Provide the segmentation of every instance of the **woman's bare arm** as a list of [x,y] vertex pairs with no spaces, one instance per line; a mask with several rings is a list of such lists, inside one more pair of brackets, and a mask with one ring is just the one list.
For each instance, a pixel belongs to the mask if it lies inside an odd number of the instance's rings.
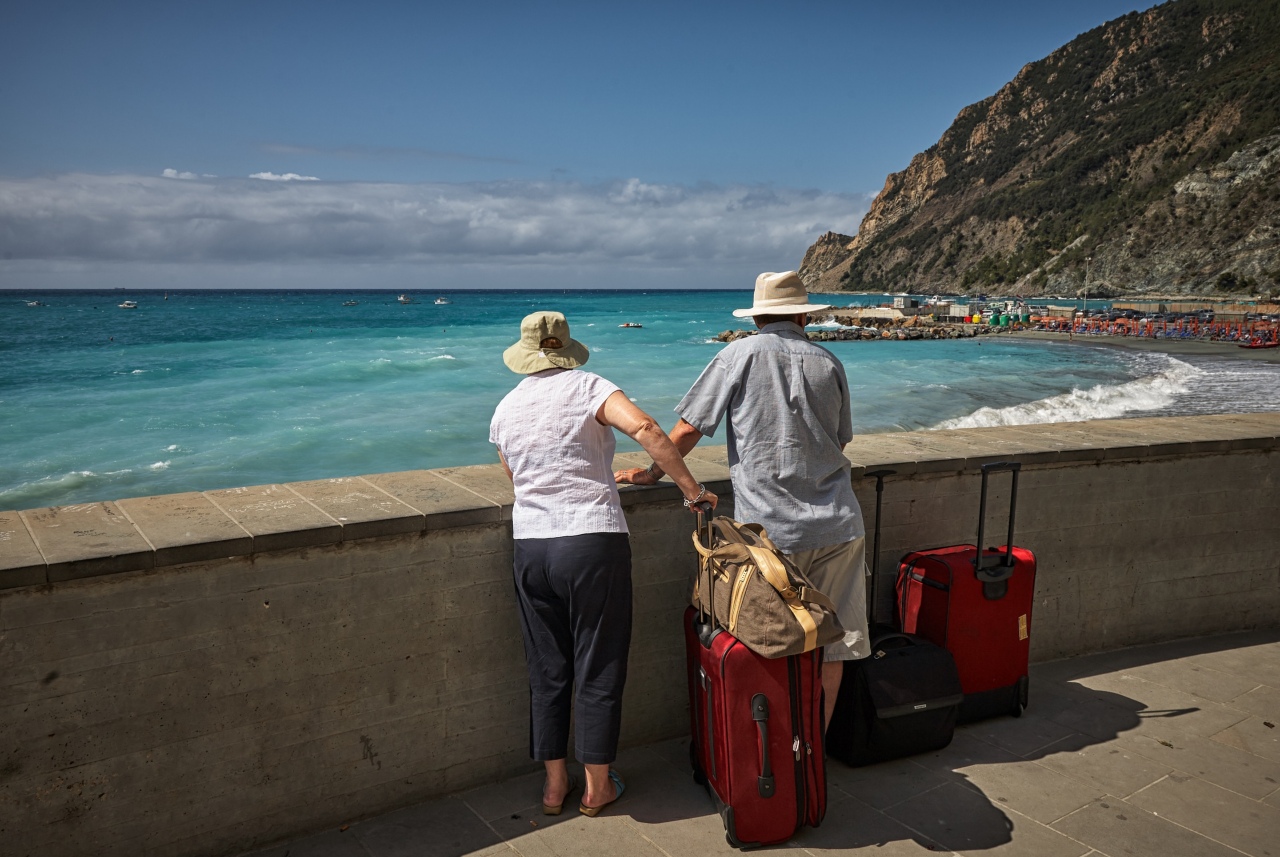
[[[640,444],[662,470],[670,475],[687,499],[693,500],[703,488],[692,475],[685,464],[681,453],[656,421],[628,399],[622,391],[616,391],[606,399],[597,414],[597,419],[600,423],[616,428]],[[718,502],[716,495],[706,490],[701,499],[715,507]]]

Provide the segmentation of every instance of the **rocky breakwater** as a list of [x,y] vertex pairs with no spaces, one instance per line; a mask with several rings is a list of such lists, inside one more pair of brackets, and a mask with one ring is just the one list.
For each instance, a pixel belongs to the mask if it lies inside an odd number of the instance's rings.
[[[873,315],[865,311],[850,310],[810,315],[810,325],[828,325],[817,329],[806,329],[808,339],[817,342],[850,341],[905,341],[955,339],[1009,332],[1012,328],[993,325],[938,322],[925,316]],[[756,334],[756,330],[724,330],[714,338],[715,342],[731,342]]]

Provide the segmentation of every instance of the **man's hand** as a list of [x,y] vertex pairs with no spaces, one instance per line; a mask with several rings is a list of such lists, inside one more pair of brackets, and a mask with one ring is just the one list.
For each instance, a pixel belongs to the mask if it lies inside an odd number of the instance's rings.
[[614,476],[616,484],[630,484],[650,486],[657,484],[659,480],[655,478],[651,472],[646,468],[633,468],[614,471]]

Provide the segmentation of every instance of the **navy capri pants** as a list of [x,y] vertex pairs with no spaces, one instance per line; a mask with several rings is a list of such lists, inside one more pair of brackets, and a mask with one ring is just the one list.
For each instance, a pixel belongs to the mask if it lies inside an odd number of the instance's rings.
[[571,704],[575,704],[574,729],[577,761],[588,764],[608,764],[615,761],[620,731],[622,695],[625,683],[632,622],[631,550],[627,533],[594,533],[543,539],[518,539],[514,541],[514,576],[530,684],[530,750],[533,760],[546,761],[567,757]]

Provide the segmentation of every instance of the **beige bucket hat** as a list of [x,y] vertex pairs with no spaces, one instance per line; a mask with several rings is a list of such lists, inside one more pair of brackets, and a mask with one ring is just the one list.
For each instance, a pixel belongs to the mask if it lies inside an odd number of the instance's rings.
[[520,340],[504,351],[503,361],[515,373],[526,375],[553,368],[573,369],[584,365],[589,357],[588,349],[581,343],[570,338],[570,329],[564,314],[552,311],[541,311],[528,315],[520,322]]
[[761,273],[756,280],[753,306],[749,308],[734,310],[733,315],[740,318],[768,315],[792,315],[828,309],[831,305],[809,304],[807,290],[796,272],[788,271],[779,273],[769,272]]

